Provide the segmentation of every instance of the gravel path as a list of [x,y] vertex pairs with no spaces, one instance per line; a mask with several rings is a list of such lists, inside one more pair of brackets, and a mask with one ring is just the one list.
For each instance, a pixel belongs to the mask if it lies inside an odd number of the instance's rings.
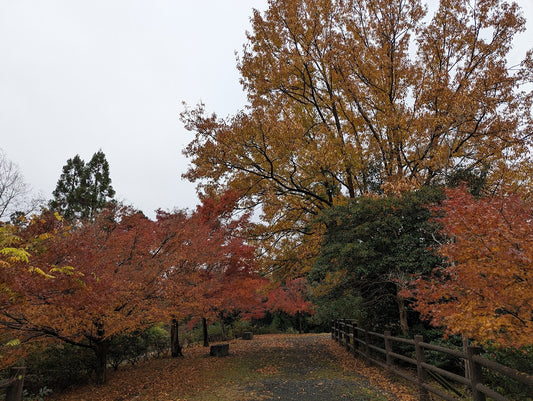
[[259,371],[266,373],[242,389],[244,394],[255,395],[257,400],[312,401],[332,400],[363,401],[384,401],[390,399],[390,395],[386,394],[383,390],[373,387],[362,377],[355,372],[346,372],[339,365],[335,363],[336,359],[329,351],[328,345],[329,339],[323,335],[293,336],[278,347],[267,348],[263,346],[258,350],[255,360]]

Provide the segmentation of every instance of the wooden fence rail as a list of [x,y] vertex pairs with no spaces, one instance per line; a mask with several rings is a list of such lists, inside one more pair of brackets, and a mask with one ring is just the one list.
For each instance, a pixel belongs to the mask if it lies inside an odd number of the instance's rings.
[[5,401],[22,401],[23,390],[23,386],[26,367],[15,367],[11,369],[11,378],[1,381],[0,382],[0,388],[6,388],[5,393]]
[[[348,351],[405,379],[418,385],[420,401],[430,401],[429,393],[433,393],[442,399],[449,401],[457,401],[464,395],[452,386],[448,380],[464,385],[470,390],[473,401],[485,401],[487,396],[496,401],[511,401],[489,387],[483,380],[483,369],[493,371],[526,385],[531,390],[529,396],[533,397],[533,377],[517,370],[482,357],[480,348],[469,346],[463,351],[431,344],[424,342],[422,336],[416,336],[412,339],[394,337],[387,331],[382,334],[365,330],[359,327],[356,320],[346,319],[332,321],[332,338],[344,346]],[[443,353],[462,360],[465,374],[461,375],[443,369],[425,362],[426,350]],[[412,346],[414,353],[414,358],[393,350],[396,343]],[[416,376],[403,369],[398,369],[397,360],[411,365],[416,371]],[[438,383],[442,388],[436,387],[433,383]],[[383,347],[374,345],[379,342]]]

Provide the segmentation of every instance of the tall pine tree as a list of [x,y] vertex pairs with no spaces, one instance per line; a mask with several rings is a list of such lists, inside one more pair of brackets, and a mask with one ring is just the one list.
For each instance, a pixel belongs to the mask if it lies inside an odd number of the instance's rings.
[[109,174],[109,165],[103,152],[100,150],[92,156],[90,161],[86,163],[77,155],[73,158],[68,160],[58,181],[55,189],[53,193],[54,198],[50,203],[50,207],[61,214],[65,219],[91,219],[113,199],[115,192],[111,185],[111,180]]

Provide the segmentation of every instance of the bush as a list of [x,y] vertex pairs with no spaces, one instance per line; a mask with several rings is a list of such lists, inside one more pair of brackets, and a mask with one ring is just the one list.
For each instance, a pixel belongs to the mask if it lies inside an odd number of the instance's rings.
[[237,337],[242,337],[243,333],[248,332],[254,332],[254,330],[252,326],[252,323],[248,320],[242,320],[234,322],[233,327],[233,332],[236,338]]
[[126,361],[133,365],[144,355],[148,352],[148,347],[141,335],[141,333],[133,333],[131,334],[118,336],[113,338],[110,344],[108,352],[108,360],[114,369],[117,370],[122,363]]
[[158,357],[162,355],[169,349],[170,339],[168,330],[161,326],[154,326],[146,330],[116,337],[112,339],[108,352],[108,361],[116,371],[122,363],[127,361],[133,366],[140,360],[147,357],[152,354]]
[[[529,375],[533,375],[533,346],[527,346],[516,349],[499,349],[487,347],[484,357],[495,361],[506,366],[511,367]],[[524,384],[521,384],[507,377],[501,375],[493,371],[487,370],[484,373],[484,377],[489,387],[503,394],[509,399],[519,401],[531,401],[533,398],[533,389]]]
[[156,357],[160,357],[167,353],[169,349],[170,345],[170,336],[168,328],[161,325],[157,325],[159,326],[154,326],[146,330],[143,334],[143,336],[148,345],[148,349],[150,353],[153,353]]
[[94,352],[90,349],[83,348],[67,344],[55,344],[34,351],[29,354],[26,359],[26,364],[28,373],[25,379],[25,387],[29,393],[38,394],[41,389],[46,388],[56,391],[65,389],[74,384],[84,384],[89,382],[96,363]]

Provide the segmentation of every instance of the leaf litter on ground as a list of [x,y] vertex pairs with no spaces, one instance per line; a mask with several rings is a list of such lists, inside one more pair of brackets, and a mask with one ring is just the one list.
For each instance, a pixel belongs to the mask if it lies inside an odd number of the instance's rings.
[[334,400],[403,401],[415,401],[412,390],[391,378],[378,368],[371,367],[348,353],[345,349],[334,342],[328,334],[307,334],[303,335],[256,335],[252,341],[230,340],[230,355],[226,357],[210,357],[208,348],[196,346],[185,349],[185,357],[175,359],[167,358],[153,359],[134,366],[126,366],[115,372],[109,371],[107,385],[87,385],[74,388],[62,394],[54,394],[49,400],[56,401],[225,401],[294,400],[308,401],[328,399]]

